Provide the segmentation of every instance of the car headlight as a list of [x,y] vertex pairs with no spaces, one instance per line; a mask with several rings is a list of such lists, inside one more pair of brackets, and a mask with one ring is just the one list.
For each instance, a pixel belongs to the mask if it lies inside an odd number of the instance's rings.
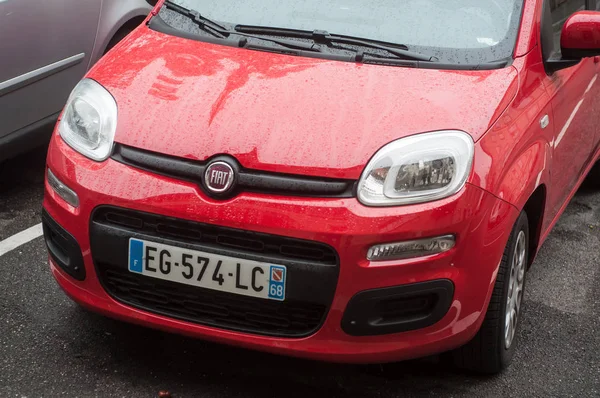
[[433,201],[453,195],[463,187],[470,173],[473,159],[474,145],[472,138],[466,132],[450,130],[419,134],[394,141],[381,148],[370,161],[361,175],[358,187],[358,200],[368,206],[388,206],[412,204]]
[[68,145],[83,155],[95,161],[104,161],[110,156],[113,145],[117,121],[117,105],[115,100],[109,92],[98,83],[90,79],[83,79],[73,90],[68,100],[61,120],[58,127],[59,134]]

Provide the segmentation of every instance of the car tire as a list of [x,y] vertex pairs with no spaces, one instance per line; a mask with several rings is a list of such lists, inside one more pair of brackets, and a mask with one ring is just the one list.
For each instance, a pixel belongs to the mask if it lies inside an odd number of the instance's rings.
[[[482,326],[474,338],[465,345],[451,352],[454,364],[460,368],[480,373],[492,374],[500,372],[510,364],[514,355],[517,339],[517,334],[521,321],[523,299],[528,263],[529,236],[528,219],[525,212],[521,212],[512,230],[501,261],[493,291]],[[509,323],[508,319],[514,321]],[[509,310],[512,315],[508,315]]]

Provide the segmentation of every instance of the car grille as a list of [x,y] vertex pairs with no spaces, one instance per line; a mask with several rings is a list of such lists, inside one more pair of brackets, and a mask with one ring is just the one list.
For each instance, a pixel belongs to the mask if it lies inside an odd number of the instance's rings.
[[[234,196],[242,192],[253,192],[277,195],[334,198],[348,198],[354,196],[354,190],[355,180],[314,177],[268,172],[241,167],[235,159],[231,157],[230,161],[236,164],[238,169],[236,187],[228,196]],[[111,158],[116,161],[130,166],[173,178],[192,182],[198,185],[209,195],[214,194],[205,188],[202,179],[207,166],[207,161],[198,161],[162,154],[120,144],[116,144]]]
[[130,305],[153,312],[197,323],[224,328],[252,331],[270,335],[299,335],[315,330],[321,323],[327,308],[323,305],[289,301],[279,302],[248,297],[188,286],[138,275],[101,263],[99,267],[103,284],[111,295]]
[[114,209],[106,209],[95,214],[95,221],[119,226],[153,235],[172,238],[188,242],[195,242],[217,247],[264,255],[274,260],[280,260],[309,261],[322,264],[333,265],[337,264],[337,255],[334,249],[327,245],[314,242],[252,232],[193,222],[155,215],[131,212]]
[[[339,269],[337,252],[329,246],[321,243],[227,228],[123,209],[103,206],[93,212],[90,235],[92,252],[99,280],[110,296],[128,305],[155,313],[203,325],[264,335],[287,337],[302,337],[316,332],[325,319],[334,294]],[[131,237],[156,241],[168,239],[167,243],[198,250],[211,250],[243,258],[286,265],[288,269],[287,296],[284,302],[245,296],[166,281],[129,272],[127,268],[128,242]]]

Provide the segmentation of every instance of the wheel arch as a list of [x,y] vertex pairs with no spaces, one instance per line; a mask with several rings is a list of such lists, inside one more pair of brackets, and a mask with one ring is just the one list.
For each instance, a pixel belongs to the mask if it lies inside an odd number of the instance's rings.
[[547,194],[547,189],[545,184],[540,184],[529,197],[527,201],[523,207],[523,211],[527,214],[529,227],[529,232],[528,267],[530,267],[541,245],[542,232]]
[[135,16],[124,23],[112,36],[108,41],[102,53],[103,55],[107,52],[117,44],[122,39],[129,33],[135,29],[138,26],[145,20],[145,16]]
[[530,231],[528,257],[530,266],[542,242],[548,191],[550,180],[551,148],[547,141],[542,138],[529,140],[530,144],[508,150],[510,144],[506,143],[499,147],[494,147],[498,155],[506,151],[506,156],[498,156],[499,161],[494,163],[486,177],[479,180],[486,184],[486,189],[499,198],[510,204],[518,211],[525,211],[528,215]]
[[145,0],[103,0],[101,13],[99,21],[95,44],[89,67],[93,65],[101,58],[110,42],[118,32],[127,27],[127,24],[138,22],[142,22],[150,13],[152,9],[152,5]]

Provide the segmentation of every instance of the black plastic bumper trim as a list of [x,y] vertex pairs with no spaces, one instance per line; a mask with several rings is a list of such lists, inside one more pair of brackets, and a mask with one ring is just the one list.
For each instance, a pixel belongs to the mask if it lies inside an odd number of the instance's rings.
[[71,235],[52,218],[44,208],[42,211],[42,223],[45,242],[49,253],[53,260],[59,267],[76,280],[81,281],[85,280],[86,274],[82,253],[80,247],[75,238]]
[[[334,249],[322,243],[228,228],[110,206],[98,206],[92,213],[90,225],[90,239],[91,251],[99,281],[107,293],[117,301],[151,312],[204,325],[253,334],[286,337],[304,337],[315,333],[324,322],[335,294],[339,272],[339,258]],[[287,266],[286,301],[279,302],[204,289],[156,279],[127,272],[129,238],[136,238],[195,250]],[[206,311],[190,312],[191,308],[176,308],[177,302],[221,306],[222,315],[207,316]],[[268,327],[266,317],[283,317],[288,326]],[[242,239],[255,243],[256,250],[231,244],[232,239],[243,243]],[[318,259],[301,258],[320,251],[330,253]],[[161,304],[145,299],[145,295],[160,296]],[[300,251],[274,250],[275,247],[287,247]],[[178,295],[185,295],[185,300],[178,300]]]
[[448,311],[452,302],[454,291],[454,285],[450,280],[442,279],[432,281],[364,291],[353,296],[347,307],[342,320],[342,328],[348,335],[359,336],[379,335],[396,333],[423,328],[434,324],[443,318]]

